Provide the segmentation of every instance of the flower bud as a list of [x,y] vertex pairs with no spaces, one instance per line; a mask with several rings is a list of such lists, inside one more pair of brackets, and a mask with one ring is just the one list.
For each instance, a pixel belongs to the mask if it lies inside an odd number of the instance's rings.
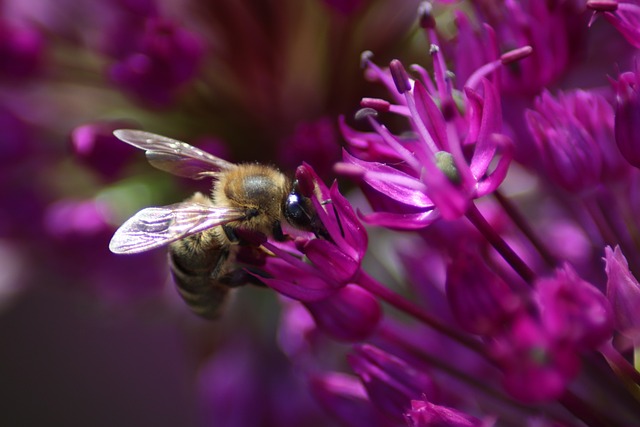
[[72,148],[79,160],[102,176],[105,180],[114,180],[133,156],[137,154],[130,146],[121,142],[113,135],[113,131],[120,128],[128,128],[132,127],[130,123],[124,122],[95,122],[97,123],[86,124],[75,128],[71,135],[71,142]]
[[535,142],[542,169],[551,181],[570,192],[578,192],[593,189],[600,181],[603,161],[601,152],[593,137],[579,120],[573,114],[565,98],[560,96],[556,99],[546,92],[535,101],[535,110],[528,110],[525,115],[528,128]]
[[354,371],[362,380],[373,405],[374,405],[391,419],[402,420],[402,416],[410,407],[411,400],[425,395],[431,399],[435,394],[435,388],[430,376],[414,368],[403,360],[376,347],[366,344],[356,346],[353,353],[348,356],[348,361]]
[[36,74],[41,70],[43,61],[45,44],[43,36],[34,28],[23,26],[16,26],[4,20],[0,20],[0,57],[0,79],[23,80]]
[[640,168],[640,147],[638,143],[638,135],[640,135],[640,87],[639,89],[640,80],[638,72],[628,72],[622,74],[617,82],[614,84],[616,91],[615,130],[615,137],[616,143],[623,157],[632,165],[637,168]]
[[609,303],[604,295],[591,284],[581,279],[568,264],[556,272],[555,277],[539,280],[536,284],[538,302],[544,327],[560,341],[573,343],[583,348],[592,348],[596,347],[613,334],[613,314]]
[[605,256],[607,280],[607,287],[606,294],[608,299],[612,306],[615,320],[616,329],[636,343],[640,341],[640,316],[639,312],[640,302],[640,285],[629,269],[628,262],[617,245],[613,251],[610,247],[605,247]]
[[563,395],[567,386],[580,369],[580,360],[575,347],[567,343],[561,343],[555,340],[552,334],[531,317],[523,314],[512,323],[509,331],[495,339],[492,343],[492,351],[494,359],[500,366],[504,374],[503,383],[506,390],[514,397],[524,402],[531,403],[550,401]]
[[349,284],[326,299],[305,304],[320,329],[337,340],[349,342],[364,340],[374,332],[382,315],[379,303],[369,292],[355,285]]
[[505,324],[522,306],[520,299],[499,276],[489,270],[486,265],[476,254],[459,252],[452,261],[447,271],[446,292],[451,309],[458,323],[468,332],[485,336],[494,334],[503,328]]
[[340,421],[341,425],[352,427],[368,426],[373,427],[381,427],[385,424],[371,403],[362,384],[357,377],[336,372],[312,376],[310,380],[311,392],[324,410]]

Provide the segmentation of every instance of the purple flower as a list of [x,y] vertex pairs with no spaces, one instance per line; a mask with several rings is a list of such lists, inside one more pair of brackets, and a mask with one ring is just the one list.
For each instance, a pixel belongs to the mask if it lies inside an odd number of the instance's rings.
[[349,427],[358,427],[362,426],[379,427],[388,426],[387,422],[381,418],[375,408],[371,405],[364,386],[357,377],[337,372],[314,374],[310,380],[310,385],[312,394],[322,407],[326,411],[343,425]]
[[130,146],[124,144],[113,135],[113,130],[132,127],[124,122],[98,122],[91,124],[85,124],[74,129],[71,135],[71,144],[73,150],[81,161],[92,169],[99,173],[103,178],[109,181],[117,178],[120,173],[125,166],[136,153]]
[[348,361],[354,371],[362,380],[373,405],[392,420],[396,419],[401,420],[402,415],[409,410],[411,400],[424,396],[431,398],[435,396],[436,390],[430,376],[418,370],[403,360],[376,347],[365,344],[355,346],[353,353],[348,355]]
[[558,342],[567,342],[583,349],[591,349],[596,348],[606,340],[612,338],[613,328],[613,312],[605,296],[599,290],[589,283],[581,279],[568,264],[556,271],[553,277],[541,279],[535,284],[537,300],[543,326]]
[[0,18],[0,78],[11,80],[23,80],[33,76],[39,72],[43,66],[45,45],[43,36],[34,28],[24,25],[18,26]]
[[629,269],[628,262],[617,245],[613,251],[610,247],[605,247],[605,256],[607,279],[607,297],[613,309],[616,329],[618,331],[637,343],[640,338],[640,317],[638,314],[638,307],[640,307],[640,285]]
[[574,104],[572,97],[566,97],[561,94],[556,100],[548,92],[544,92],[535,102],[535,110],[526,111],[527,126],[536,144],[539,159],[546,176],[555,184],[559,185],[567,191],[572,192],[578,192],[590,190],[600,182],[603,165],[602,154],[598,145],[590,133],[574,114],[571,108]]
[[636,48],[640,48],[640,6],[636,0],[591,0],[587,2],[587,7],[595,12],[591,20],[593,21],[597,15],[601,15],[620,32],[627,41]]
[[319,218],[330,240],[315,238],[300,238],[293,242],[277,243],[265,242],[264,246],[278,256],[269,259],[262,268],[269,276],[260,278],[264,283],[286,296],[304,302],[319,301],[332,295],[347,284],[355,281],[360,271],[360,265],[367,248],[367,233],[346,198],[341,195],[336,184],[329,189],[321,181],[309,165],[304,165],[297,170],[297,178],[302,188],[313,189],[309,194]]
[[485,427],[489,425],[472,416],[453,408],[436,405],[425,400],[411,400],[411,408],[406,414],[407,424],[411,427]]
[[[500,74],[501,88],[505,93],[530,96],[538,93],[544,88],[557,82],[566,72],[575,53],[580,51],[584,41],[586,19],[584,6],[572,1],[551,2],[529,1],[522,2],[512,1],[501,1],[495,2],[475,1],[476,14],[485,22],[482,43],[479,47],[478,42],[468,35],[463,39],[466,43],[458,47],[455,59],[463,64],[468,63],[468,57],[488,56],[482,61],[476,58],[475,65],[494,59],[493,55],[500,50],[496,45],[500,45],[503,51],[514,46],[532,46],[532,52],[530,56],[501,70]],[[458,22],[468,27],[467,20]],[[460,76],[467,78],[468,71]],[[466,28],[464,34],[469,34],[470,30]]]
[[[447,219],[456,219],[465,213],[471,201],[494,191],[505,177],[512,155],[511,141],[501,133],[500,102],[494,84],[482,79],[481,88],[465,87],[463,102],[463,113],[459,113],[454,101],[458,95],[445,80],[444,59],[435,46],[432,51],[435,63],[437,86],[434,86],[424,70],[418,69],[423,82],[409,80],[401,63],[393,60],[388,71],[381,70],[365,57],[368,72],[393,90],[397,105],[378,100],[364,99],[363,105],[399,114],[409,119],[412,132],[408,138],[394,135],[376,120],[371,112],[362,114],[376,133],[368,136],[347,131],[343,133],[353,152],[343,154],[344,167],[340,170],[361,181],[374,209],[381,206],[382,210],[364,217],[365,221],[373,224],[400,229],[413,229],[425,227],[441,216]],[[365,148],[383,145],[387,147],[368,151],[367,157],[355,157]],[[371,158],[377,153],[383,154],[378,158]],[[388,163],[390,159],[396,159],[392,165]]]
[[523,309],[523,303],[520,298],[502,278],[492,272],[478,255],[469,251],[460,251],[453,256],[447,271],[446,293],[452,311],[459,324],[466,330],[472,333],[487,336],[493,336],[502,330],[516,314]]
[[98,202],[94,200],[60,200],[49,206],[44,217],[45,229],[50,235],[60,238],[77,235],[84,236],[89,236],[98,234],[106,230],[111,230],[108,220],[110,216],[109,208],[106,204]]
[[143,32],[130,43],[130,50],[109,68],[109,76],[115,84],[144,103],[154,107],[165,107],[174,102],[181,88],[196,77],[204,54],[204,45],[202,40],[195,34],[167,20],[159,18],[151,18],[146,21]]
[[310,312],[319,328],[335,339],[348,342],[362,341],[373,334],[382,316],[382,312],[378,301],[367,291],[355,285],[347,285],[323,300],[303,303]]
[[611,181],[619,181],[627,177],[630,169],[615,143],[615,138],[614,134],[616,114],[612,105],[605,97],[596,92],[581,90],[575,90],[558,94],[561,101],[596,143],[602,156],[602,180],[606,182]]
[[492,345],[492,350],[494,357],[502,369],[504,387],[514,397],[524,402],[533,403],[551,401],[563,395],[568,384],[579,371],[580,367],[580,361],[576,349],[573,345],[557,341],[553,334],[531,317],[527,315],[522,315],[516,319],[506,333],[498,336]]
[[632,72],[625,72],[620,75],[618,81],[612,82],[616,93],[615,126],[615,141],[622,155],[628,163],[637,168],[640,168],[640,148],[638,142],[638,132],[640,132],[640,72],[636,63],[636,70]]

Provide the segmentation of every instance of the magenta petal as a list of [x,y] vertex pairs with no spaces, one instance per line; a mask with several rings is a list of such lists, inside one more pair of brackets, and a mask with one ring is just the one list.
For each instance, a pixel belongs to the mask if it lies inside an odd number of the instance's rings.
[[[497,189],[506,177],[513,157],[514,150],[510,140],[506,144],[506,147],[498,161],[498,162],[494,170],[487,176],[478,182],[476,190],[476,197],[481,197],[491,193]],[[494,135],[493,138],[498,138],[503,137],[500,135]],[[472,171],[474,168],[472,164]]]
[[[339,286],[338,284],[328,282],[312,272],[304,271],[294,265],[277,258],[269,261],[264,270],[275,277],[265,277],[253,274],[257,278],[275,290],[293,299],[306,302],[311,301],[317,301],[325,298],[335,293]],[[310,265],[309,270],[314,269]]]
[[367,250],[368,242],[368,237],[367,232],[358,217],[350,203],[339,191],[337,185],[333,185],[330,190],[330,196],[333,204],[338,212],[341,228],[344,234],[344,240],[348,245],[348,249],[343,247],[342,250],[351,254],[353,250],[355,260],[361,260]]
[[437,147],[442,150],[448,151],[449,149],[446,126],[442,113],[420,81],[416,81],[414,87],[414,94],[416,102],[416,109],[421,120],[425,125],[429,133],[435,142]]
[[407,205],[422,208],[428,207],[432,205],[431,201],[424,192],[383,178],[376,175],[365,173],[370,172],[378,174],[383,174],[394,175],[401,179],[418,182],[416,178],[409,175],[385,164],[376,162],[366,162],[358,159],[344,151],[343,156],[344,162],[360,166],[365,169],[364,182],[387,197]]
[[336,290],[320,279],[314,276],[310,276],[294,280],[288,280],[265,278],[261,276],[253,275],[257,278],[271,288],[286,296],[299,301],[306,302],[318,301],[326,298],[333,294]]
[[328,276],[337,282],[344,284],[352,279],[359,267],[359,262],[355,260],[340,250],[331,242],[319,239],[312,239],[304,248],[305,254],[314,265]]
[[472,189],[467,193],[464,188],[460,188],[452,183],[441,171],[435,169],[434,173],[428,173],[423,177],[423,181],[427,186],[429,196],[439,211],[443,218],[451,220],[460,218],[466,211],[471,201],[472,193]]
[[411,214],[400,214],[384,212],[378,212],[366,215],[361,215],[362,220],[368,224],[399,230],[416,230],[427,227],[440,217],[437,211],[433,210]]
[[487,80],[483,80],[484,86],[484,98],[480,97],[477,93],[469,88],[465,88],[465,92],[470,102],[471,108],[471,124],[479,127],[470,131],[468,138],[468,142],[475,142],[476,145],[472,161],[472,168],[476,177],[480,177],[488,168],[493,158],[497,148],[495,141],[491,137],[492,134],[500,131],[500,123],[498,118],[501,117],[499,102],[500,102],[495,89]]

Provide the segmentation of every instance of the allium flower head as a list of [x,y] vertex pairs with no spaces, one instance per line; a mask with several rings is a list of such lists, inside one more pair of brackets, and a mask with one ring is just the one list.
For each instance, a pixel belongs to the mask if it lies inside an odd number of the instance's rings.
[[484,63],[496,59],[499,51],[505,51],[514,47],[527,45],[532,47],[532,54],[521,61],[511,64],[500,71],[500,87],[506,94],[531,96],[539,93],[543,88],[553,84],[566,72],[575,53],[580,50],[585,20],[584,7],[570,1],[524,1],[501,0],[497,1],[474,1],[475,14],[485,23],[478,30],[474,29],[470,20],[458,10],[456,17],[456,22],[459,32],[455,53],[456,73],[462,78],[467,78],[478,67]]
[[[378,212],[365,216],[365,220],[370,223],[394,228],[413,229],[427,226],[440,216],[449,219],[458,218],[465,213],[471,201],[494,191],[503,180],[512,157],[512,143],[502,132],[500,104],[496,88],[491,82],[476,75],[472,76],[463,93],[454,90],[444,67],[444,58],[437,46],[433,46],[431,51],[435,70],[435,86],[423,68],[414,67],[421,78],[416,80],[409,78],[401,62],[397,60],[391,62],[388,70],[383,70],[374,65],[368,56],[364,57],[367,73],[373,78],[385,84],[392,94],[396,104],[374,99],[363,99],[362,105],[371,109],[362,114],[374,130],[375,134],[358,134],[343,126],[344,134],[352,153],[345,152],[343,161],[347,166],[343,170],[362,181],[371,203]],[[375,118],[374,110],[394,113],[408,118],[411,129],[410,137],[394,135]],[[491,65],[496,68],[502,63],[498,61]],[[393,166],[388,164],[390,159],[395,159]],[[363,151],[368,151],[366,156],[359,155]],[[527,55],[526,48],[519,55]],[[492,68],[487,67],[483,72],[488,72]]]

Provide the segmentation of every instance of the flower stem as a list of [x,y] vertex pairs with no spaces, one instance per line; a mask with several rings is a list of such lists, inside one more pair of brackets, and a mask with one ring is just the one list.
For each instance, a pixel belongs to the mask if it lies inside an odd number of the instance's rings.
[[505,260],[522,278],[526,282],[530,285],[534,282],[536,276],[533,271],[513,250],[492,227],[473,203],[466,212],[466,217],[497,251]]
[[477,353],[490,360],[480,342],[444,324],[438,319],[426,312],[420,307],[381,284],[375,279],[363,271],[361,275],[358,284],[363,288],[367,290],[392,306],[404,312],[421,321],[435,330],[452,339]]
[[550,252],[546,246],[534,231],[527,220],[513,203],[498,190],[496,190],[493,195],[505,212],[511,219],[513,222],[527,238],[535,248],[549,267],[554,268],[559,265],[559,262],[554,255]]

